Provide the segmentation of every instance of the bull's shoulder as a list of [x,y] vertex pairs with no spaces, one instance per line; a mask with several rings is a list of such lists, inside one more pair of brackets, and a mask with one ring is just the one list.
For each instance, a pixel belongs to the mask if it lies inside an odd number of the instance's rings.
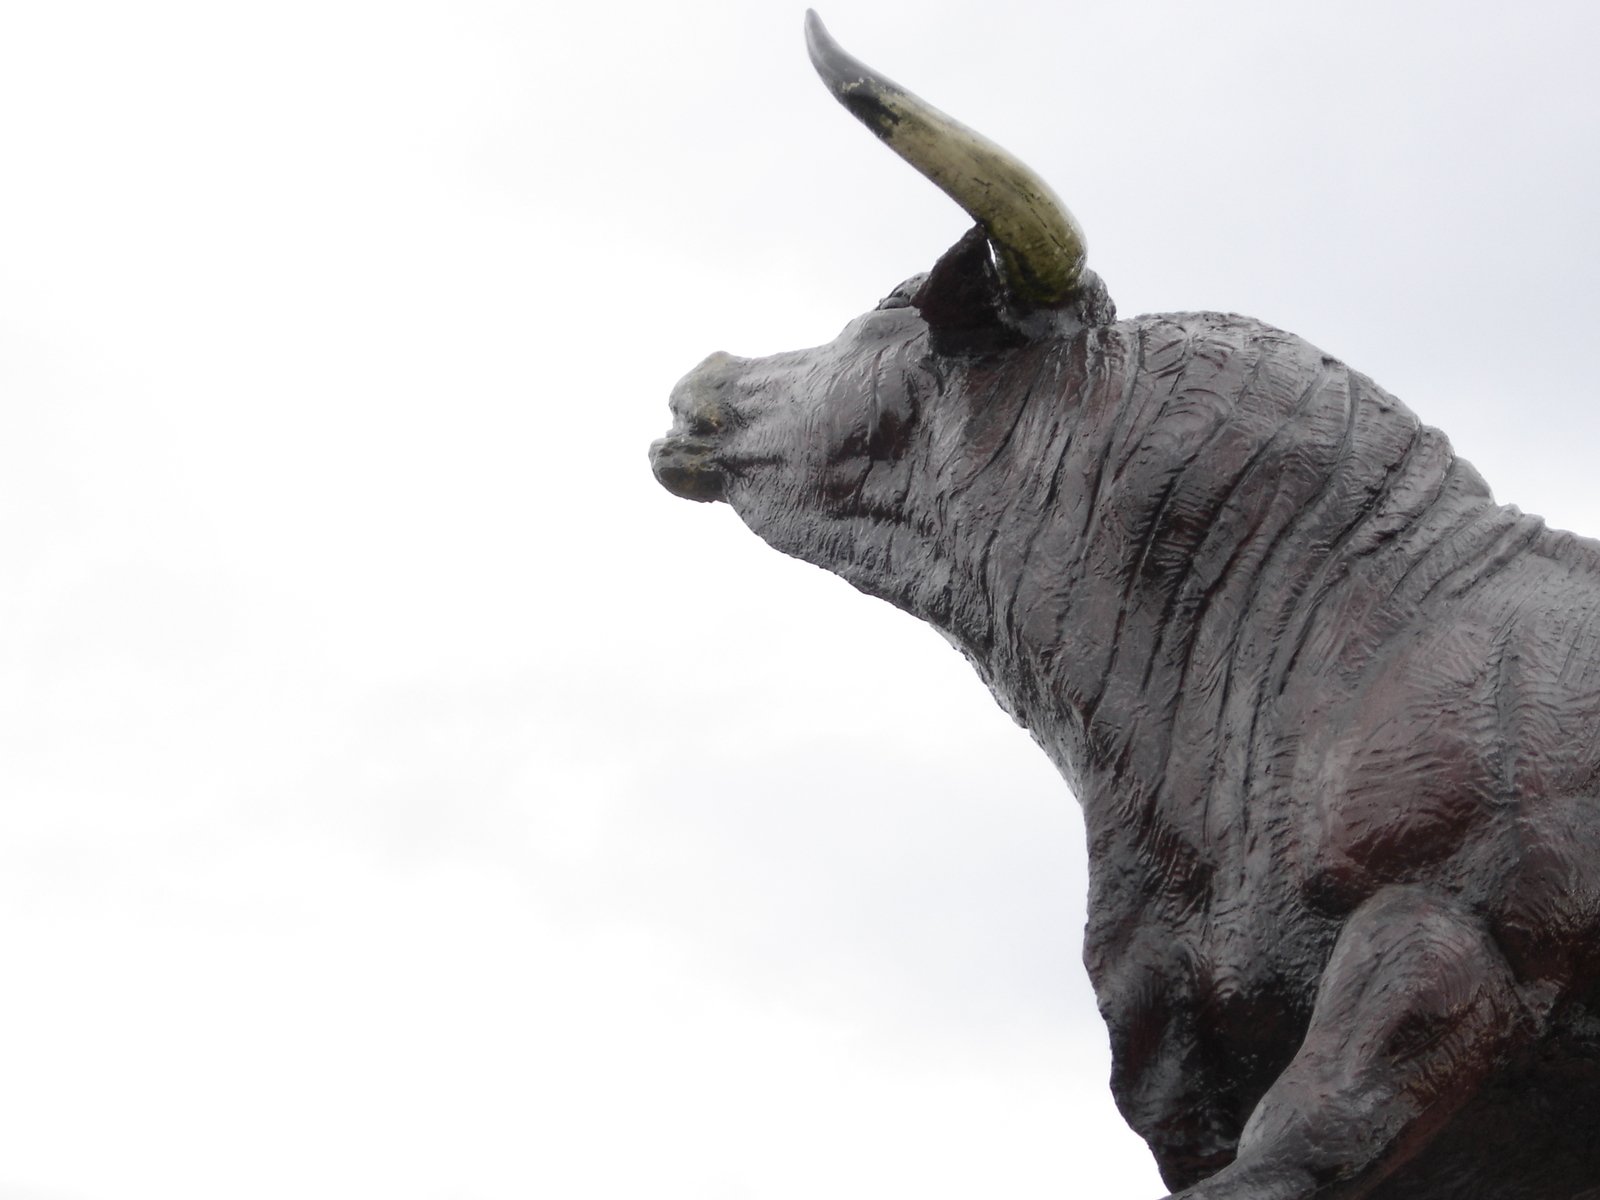
[[[1307,889],[1323,902],[1344,910],[1387,883],[1426,878],[1514,906],[1533,880],[1564,878],[1563,895],[1577,905],[1569,918],[1589,929],[1600,916],[1600,689],[1600,575],[1595,544],[1544,530],[1536,520],[1497,506],[1476,519],[1484,533],[1474,554],[1436,549],[1437,564],[1423,559],[1391,593],[1403,596],[1411,616],[1387,622],[1363,670],[1342,672],[1328,660],[1287,699],[1302,709],[1291,795],[1297,818],[1291,822]],[[1545,896],[1543,912],[1562,907]]]

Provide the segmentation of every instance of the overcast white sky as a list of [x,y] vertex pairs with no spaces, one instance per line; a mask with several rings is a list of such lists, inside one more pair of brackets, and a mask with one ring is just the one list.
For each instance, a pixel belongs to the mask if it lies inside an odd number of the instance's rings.
[[[1111,1105],[1103,1034],[1078,961],[1085,870],[1076,806],[1048,766],[936,634],[754,540],[728,511],[676,502],[652,482],[645,457],[673,381],[713,348],[758,354],[821,341],[960,236],[964,217],[851,122],[809,73],[796,5],[611,3],[560,12],[508,0],[276,0],[275,4],[0,2],[0,1200],[268,1198],[781,1200],[1159,1195],[1154,1169]],[[1372,375],[1453,436],[1505,499],[1581,532],[1600,532],[1591,354],[1600,250],[1600,7],[1575,3],[901,3],[843,0],[821,12],[846,47],[1027,158],[1071,203],[1122,311],[1225,307],[1290,327]]]

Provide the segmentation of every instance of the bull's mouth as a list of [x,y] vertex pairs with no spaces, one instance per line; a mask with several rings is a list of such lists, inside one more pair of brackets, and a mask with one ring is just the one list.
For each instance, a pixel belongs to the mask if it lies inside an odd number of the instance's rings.
[[651,443],[650,454],[652,469],[659,483],[677,497],[702,502],[725,501],[727,476],[716,460],[714,448],[709,440],[687,435],[673,434]]

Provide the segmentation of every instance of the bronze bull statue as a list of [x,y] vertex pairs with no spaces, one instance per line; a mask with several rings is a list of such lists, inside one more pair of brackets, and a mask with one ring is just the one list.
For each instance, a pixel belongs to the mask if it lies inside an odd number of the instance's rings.
[[1600,1196],[1600,546],[1497,503],[1476,471],[1382,387],[1294,335],[1237,315],[1177,312],[1118,320],[1073,218],[1040,180],[1011,156],[844,53],[808,13],[811,59],[838,100],[976,219],[968,236],[824,347],[751,360],[713,354],[672,392],[673,431],[651,448],[657,479],[678,496],[727,502],[761,538],[936,626],[963,651],[999,701],[1047,751],[1083,805],[1092,888],[1084,957],[1111,1035],[1115,1101],[1182,1200],[1550,1200]]

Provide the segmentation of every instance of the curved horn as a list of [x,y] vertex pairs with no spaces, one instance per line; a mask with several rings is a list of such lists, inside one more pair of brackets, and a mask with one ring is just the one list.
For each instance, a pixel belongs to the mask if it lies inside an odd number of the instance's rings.
[[1082,230],[1065,206],[1033,171],[1006,151],[849,55],[833,40],[814,11],[806,11],[806,40],[812,64],[836,98],[881,140],[947,194],[982,226],[997,252],[1009,288],[1016,299],[1031,307],[1057,306],[1070,296],[1083,272],[1087,248]]

